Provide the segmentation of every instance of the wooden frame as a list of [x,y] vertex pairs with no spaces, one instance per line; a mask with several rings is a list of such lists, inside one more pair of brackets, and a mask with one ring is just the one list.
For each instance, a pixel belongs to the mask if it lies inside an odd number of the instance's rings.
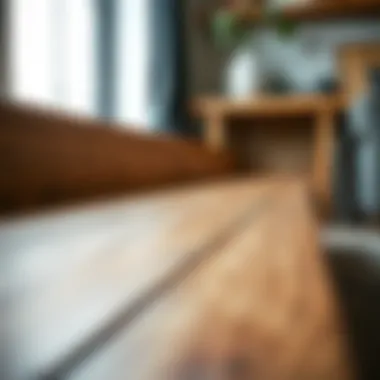
[[232,161],[225,154],[216,154],[209,151],[196,142],[191,142],[168,136],[134,131],[124,126],[106,123],[95,119],[74,117],[50,111],[3,103],[0,107],[0,214],[26,210],[96,197],[127,193],[192,181],[209,179],[230,173],[233,168]]
[[310,171],[310,183],[326,214],[327,214],[331,204],[333,155],[334,151],[335,122],[336,116],[346,107],[346,99],[339,95],[334,96],[320,95],[295,95],[291,96],[262,96],[249,100],[237,102],[221,98],[199,98],[192,105],[193,113],[204,120],[204,140],[206,145],[215,151],[222,151],[228,148],[229,144],[227,140],[227,121],[229,117],[234,116],[255,118],[260,117],[270,118],[277,117],[283,118],[303,116],[310,116],[314,118],[313,159],[313,165]]
[[342,74],[341,78],[343,89],[349,103],[366,91],[368,82],[366,73],[368,68],[373,65],[378,65],[380,68],[380,43],[365,43],[361,44],[352,44],[342,47],[339,54],[339,61],[340,71]]

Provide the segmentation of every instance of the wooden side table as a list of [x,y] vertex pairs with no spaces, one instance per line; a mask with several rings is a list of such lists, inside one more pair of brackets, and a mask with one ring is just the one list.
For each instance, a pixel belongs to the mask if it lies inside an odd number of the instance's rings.
[[338,95],[317,95],[268,96],[261,96],[247,100],[235,101],[218,97],[205,97],[196,99],[192,104],[193,113],[203,120],[204,142],[212,149],[218,151],[228,148],[229,143],[226,131],[227,119],[231,117],[248,117],[281,118],[305,116],[310,116],[314,119],[313,150],[313,165],[310,176],[312,187],[324,206],[329,207],[331,200],[331,181],[334,149],[335,121],[336,115],[345,108],[346,102],[344,96]]

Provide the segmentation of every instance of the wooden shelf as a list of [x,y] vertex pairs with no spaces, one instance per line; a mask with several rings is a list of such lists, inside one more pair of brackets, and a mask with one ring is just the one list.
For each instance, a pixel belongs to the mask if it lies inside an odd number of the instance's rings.
[[[283,14],[287,19],[295,21],[321,21],[334,19],[371,18],[375,18],[380,17],[380,1],[376,0],[350,1],[344,2],[340,0],[331,0],[331,2],[322,2],[320,1],[313,4],[294,6],[288,6],[283,10]],[[255,22],[263,21],[263,11],[258,7],[253,7],[249,9],[236,9],[236,13],[245,20]]]
[[347,105],[345,96],[339,93],[332,95],[317,94],[287,95],[282,96],[268,95],[263,95],[240,101],[234,101],[230,99],[216,96],[210,96],[200,97],[193,100],[190,106],[193,115],[197,117],[208,117],[216,114],[223,118],[231,116],[265,116],[280,117],[284,115],[295,115],[312,114],[327,111],[330,113],[335,113],[343,111]]
[[[201,119],[203,128],[204,142],[209,148],[215,151],[229,150],[231,146],[230,129],[232,118],[266,119],[270,121],[276,119],[280,121],[277,125],[282,129],[288,128],[291,124],[288,119],[309,117],[312,132],[312,147],[311,151],[312,163],[307,175],[311,180],[313,190],[318,197],[325,210],[329,209],[331,202],[332,176],[331,171],[334,153],[334,146],[336,118],[346,107],[346,97],[341,94],[329,95],[317,94],[303,95],[278,96],[258,95],[249,99],[237,101],[220,97],[203,97],[194,100],[191,105],[193,115]],[[283,163],[292,157],[291,162],[307,160],[306,156],[300,156],[294,150],[294,144],[283,156],[280,150],[283,146],[269,131],[269,138],[260,138],[258,134],[255,135],[256,145],[248,145],[250,151],[255,150],[261,152],[255,158],[256,164],[254,171],[258,171],[257,162],[264,162],[264,171],[271,167],[282,167]],[[257,123],[247,124],[255,127]],[[271,148],[261,148],[265,145]],[[268,134],[265,129],[263,135]]]

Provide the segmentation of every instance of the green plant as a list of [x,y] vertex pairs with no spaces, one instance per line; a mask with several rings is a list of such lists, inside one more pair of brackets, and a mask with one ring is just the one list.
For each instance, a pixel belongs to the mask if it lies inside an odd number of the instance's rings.
[[264,25],[274,27],[280,37],[287,38],[292,37],[296,29],[296,24],[292,21],[288,19],[279,11],[267,10],[263,10],[262,16],[259,22],[251,21],[249,19],[245,19],[236,12],[232,11],[227,8],[221,8],[216,11],[211,20],[211,30],[212,40],[217,48],[224,49],[231,49],[244,42],[253,32],[259,25]]
[[212,22],[211,29],[212,38],[217,48],[226,49],[232,48],[241,43],[248,37],[252,29],[252,25],[245,23],[239,18],[237,14],[226,9],[217,10],[211,21]]

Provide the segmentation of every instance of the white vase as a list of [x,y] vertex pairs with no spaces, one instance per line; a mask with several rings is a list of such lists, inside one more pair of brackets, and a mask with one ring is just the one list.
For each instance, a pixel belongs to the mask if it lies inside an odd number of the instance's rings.
[[225,84],[225,92],[228,97],[239,99],[248,98],[260,91],[260,78],[258,57],[253,46],[243,46],[234,51],[227,62],[224,74]]

